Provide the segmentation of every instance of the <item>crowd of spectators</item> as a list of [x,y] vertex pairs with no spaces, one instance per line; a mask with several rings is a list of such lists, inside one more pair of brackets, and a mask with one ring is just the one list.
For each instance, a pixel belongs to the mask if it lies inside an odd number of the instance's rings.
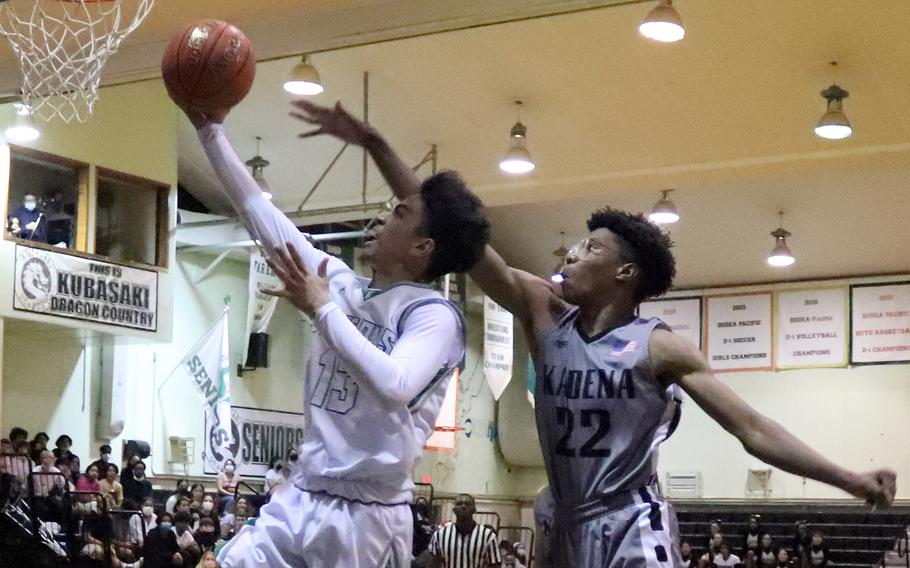
[[749,520],[745,533],[740,537],[730,537],[724,533],[721,521],[711,521],[704,543],[681,542],[680,547],[684,568],[742,567],[747,568],[810,568],[825,567],[829,565],[829,553],[823,532],[810,530],[809,524],[802,520],[795,524],[792,538],[780,542],[762,528],[760,516],[754,514]]
[[233,460],[227,459],[211,488],[185,479],[178,479],[172,493],[159,500],[146,472],[146,463],[136,454],[120,466],[111,462],[112,448],[106,444],[99,447],[97,457],[83,469],[79,457],[71,451],[73,442],[69,435],[59,435],[52,449],[48,448],[49,436],[42,431],[29,440],[27,430],[13,427],[8,438],[0,439],[0,471],[7,493],[1,500],[24,496],[41,522],[42,529],[52,538],[64,540],[67,525],[71,527],[84,559],[108,562],[116,568],[215,567],[217,551],[246,524],[255,523],[259,508],[284,484],[297,457],[296,449],[290,450],[285,459],[272,459],[261,494],[238,495],[235,490],[244,483]]

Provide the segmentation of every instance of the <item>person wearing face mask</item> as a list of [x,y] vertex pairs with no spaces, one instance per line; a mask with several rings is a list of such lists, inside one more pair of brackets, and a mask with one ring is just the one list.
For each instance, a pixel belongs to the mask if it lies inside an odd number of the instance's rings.
[[118,480],[119,468],[114,464],[108,464],[105,470],[105,474],[104,478],[100,480],[101,491],[108,503],[108,509],[112,510],[116,510],[120,508],[124,499],[122,484]]
[[199,526],[193,535],[195,540],[201,549],[205,551],[209,551],[213,549],[219,538],[216,525],[211,517],[201,517],[199,521]]
[[284,466],[278,456],[272,458],[269,464],[269,468],[265,475],[265,489],[268,497],[270,498],[272,494],[278,487],[284,483],[287,479],[283,473]]
[[291,474],[293,469],[297,466],[298,456],[298,452],[296,448],[293,447],[288,450],[286,462],[284,466],[281,471],[282,475],[287,479],[289,478]]
[[151,530],[146,537],[143,547],[144,564],[145,568],[171,568],[184,565],[184,558],[180,551],[177,540],[177,535],[173,529],[173,518],[167,511],[158,516],[156,529]]
[[26,194],[23,198],[23,204],[12,213],[9,220],[8,230],[13,236],[21,239],[42,242],[46,242],[47,238],[47,222],[43,212],[38,207],[37,197],[33,194]]
[[217,476],[217,487],[219,498],[219,505],[222,512],[227,511],[234,502],[234,494],[237,487],[242,480],[240,476],[236,471],[236,464],[233,459],[229,458],[224,462],[221,472]]
[[135,501],[140,502],[147,498],[152,496],[152,486],[145,475],[146,466],[142,461],[138,461],[132,468],[132,476],[122,481],[123,488],[125,497],[129,498]]
[[126,511],[138,510],[141,514],[140,516],[134,516],[129,517],[129,543],[134,546],[142,546],[146,536],[149,532],[155,529],[157,525],[157,520],[154,510],[154,502],[151,498],[145,499],[137,509],[135,506],[135,502],[127,498],[123,503],[123,510]]
[[213,551],[207,551],[203,556],[196,568],[218,568],[216,557]]
[[220,519],[216,510],[215,509],[215,500],[213,496],[208,494],[203,497],[203,500],[199,510],[199,521],[200,525],[202,521],[207,518],[211,520],[216,530],[216,534],[220,534]]
[[94,461],[90,465],[95,465],[103,478],[106,475],[107,467],[110,463],[112,451],[111,446],[106,444],[99,447],[100,458]]
[[187,567],[192,567],[197,563],[201,555],[201,549],[195,539],[191,529],[192,517],[186,512],[179,512],[174,515],[174,531],[177,537],[177,542],[179,550],[183,560],[183,565]]

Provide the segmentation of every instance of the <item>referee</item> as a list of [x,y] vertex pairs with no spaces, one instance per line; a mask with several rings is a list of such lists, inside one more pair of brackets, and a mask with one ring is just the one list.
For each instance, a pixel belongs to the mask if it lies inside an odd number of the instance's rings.
[[477,524],[472,518],[476,511],[473,496],[462,494],[456,498],[454,509],[456,521],[439,529],[434,533],[429,546],[431,558],[427,568],[490,568],[499,567],[502,562],[495,532],[489,527]]

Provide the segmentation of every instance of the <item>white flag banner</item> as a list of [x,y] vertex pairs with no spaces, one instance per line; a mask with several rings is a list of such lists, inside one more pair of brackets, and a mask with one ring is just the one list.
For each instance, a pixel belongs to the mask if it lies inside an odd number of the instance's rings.
[[485,376],[496,400],[501,396],[512,377],[513,349],[513,315],[500,306],[488,297],[484,295],[484,368]]
[[221,464],[229,455],[229,448],[234,441],[231,426],[231,402],[228,327],[228,313],[226,309],[223,315],[181,361],[174,374],[185,374],[195,386],[203,402],[204,409],[212,426],[210,430],[210,439],[207,445],[212,451],[206,452],[205,459],[207,464]]
[[250,255],[248,286],[248,307],[246,336],[242,361],[246,361],[250,333],[265,333],[276,307],[278,298],[273,296],[269,296],[260,292],[261,288],[274,289],[280,289],[284,287],[279,279],[266,263],[265,259],[259,252],[254,250]]

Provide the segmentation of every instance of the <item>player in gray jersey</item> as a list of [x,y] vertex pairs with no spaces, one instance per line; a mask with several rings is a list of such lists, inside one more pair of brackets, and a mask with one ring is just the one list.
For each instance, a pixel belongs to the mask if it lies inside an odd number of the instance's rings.
[[[661,321],[636,319],[635,310],[642,301],[665,293],[676,271],[669,238],[641,216],[607,209],[594,213],[588,223],[590,234],[567,253],[560,286],[510,266],[489,246],[469,274],[488,295],[519,318],[527,337],[538,375],[535,397],[538,428],[555,509],[551,545],[554,566],[576,568],[678,566],[681,556],[674,541],[675,517],[656,489],[656,447],[671,434],[678,417],[678,389],[683,390],[727,430],[734,434],[751,454],[783,470],[830,484],[878,506],[889,505],[895,494],[895,474],[887,469],[859,475],[834,465],[771,420],[755,412],[727,386],[715,378],[698,348],[670,331]],[[419,193],[419,179],[387,146],[377,146],[369,128],[338,108],[330,109],[299,100],[300,118],[319,125],[318,133],[328,133],[352,143],[366,145],[398,198],[405,199]]]

